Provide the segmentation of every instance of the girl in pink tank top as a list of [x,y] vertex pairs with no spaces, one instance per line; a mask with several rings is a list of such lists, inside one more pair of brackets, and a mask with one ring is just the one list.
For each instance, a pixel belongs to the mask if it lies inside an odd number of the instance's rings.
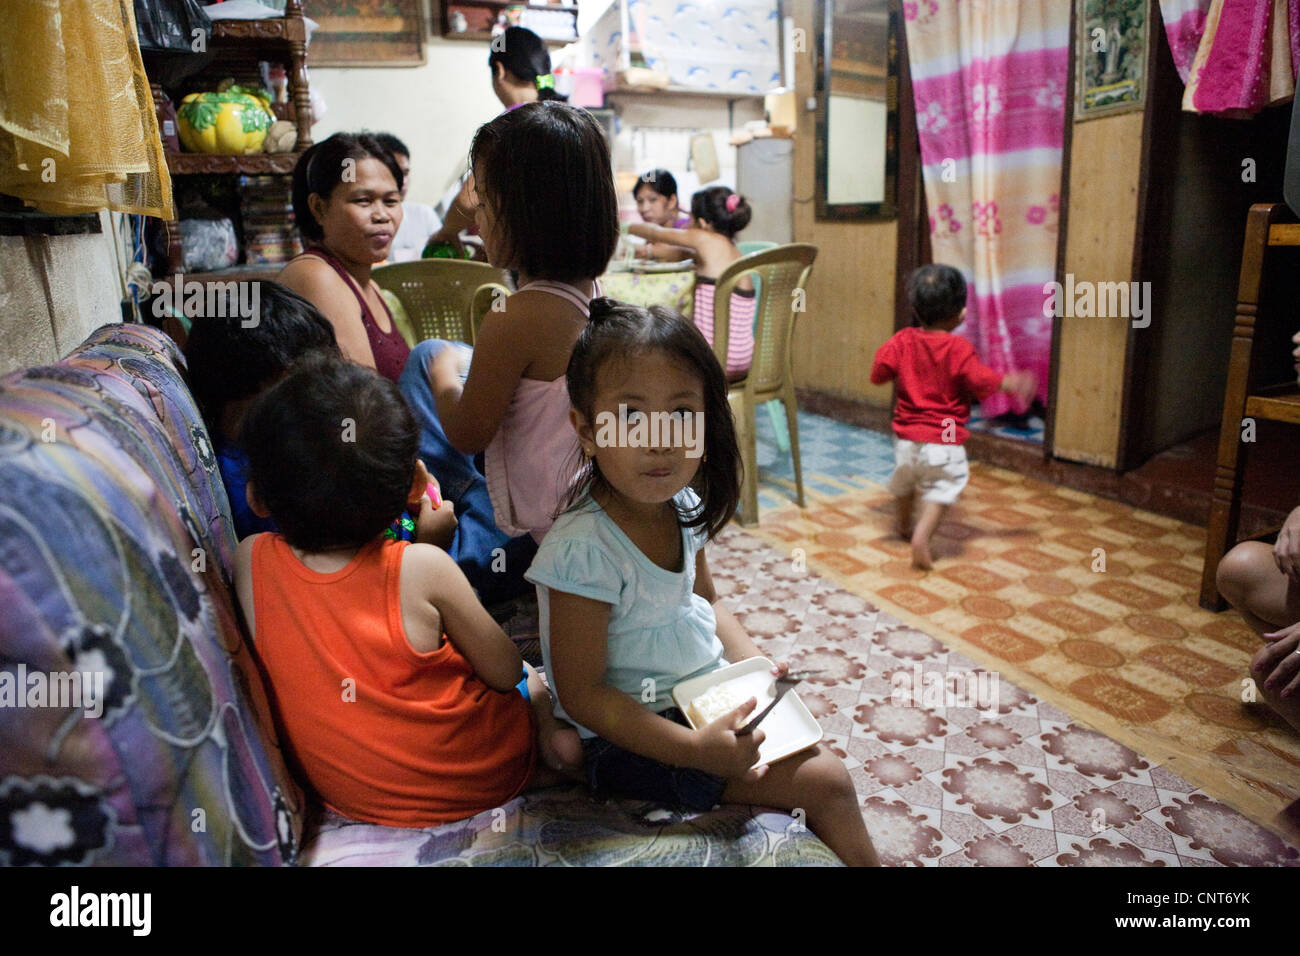
[[577,438],[569,421],[565,374],[573,345],[587,322],[589,300],[600,293],[596,279],[605,269],[617,243],[617,203],[606,142],[600,128],[586,112],[556,101],[525,104],[482,126],[476,134],[470,154],[476,220],[492,265],[518,271],[518,292],[506,300],[504,310],[490,311],[477,335],[472,364],[461,387],[462,358],[456,349],[444,348],[428,355],[429,378],[439,421],[449,444],[464,454],[485,453],[483,468],[498,528],[513,537],[529,533],[539,541],[550,526],[577,462]]

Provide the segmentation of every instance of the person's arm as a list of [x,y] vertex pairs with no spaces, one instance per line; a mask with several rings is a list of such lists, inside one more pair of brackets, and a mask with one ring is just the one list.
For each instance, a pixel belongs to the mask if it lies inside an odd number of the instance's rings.
[[730,778],[758,779],[761,773],[750,770],[764,736],[761,729],[745,737],[737,737],[734,732],[758,703],[754,698],[698,732],[675,723],[638,704],[631,696],[604,683],[606,648],[611,604],[548,588],[550,641],[553,686],[565,711],[574,720],[619,747],[672,766],[696,768]]
[[633,223],[628,228],[629,234],[656,244],[666,244],[695,251],[699,251],[699,240],[695,234],[698,230],[666,228],[646,223]]
[[234,574],[236,589],[236,594],[250,637],[255,637],[254,609],[252,575],[251,571],[253,546],[259,535],[253,534],[241,540],[237,547],[234,562]]
[[970,352],[962,364],[959,378],[967,391],[981,401],[996,392],[1008,393],[1014,397],[1023,405],[1028,405],[1036,392],[1037,384],[1035,376],[1030,371],[1015,371],[1005,374],[999,373],[981,363],[975,354],[972,346]]
[[438,240],[452,243],[457,252],[461,251],[460,233],[474,224],[473,206],[470,195],[470,179],[467,177],[461,186],[438,231],[432,234],[428,241]]
[[478,600],[464,574],[446,552],[433,546],[415,543],[407,546],[403,555],[400,578],[403,618],[408,640],[416,651],[436,650],[440,645],[443,631],[472,667],[476,675],[493,689],[506,693],[518,684],[523,673],[523,660],[517,648]]
[[449,442],[464,454],[477,454],[488,446],[503,420],[520,379],[532,356],[519,346],[519,314],[523,308],[513,296],[506,299],[506,309],[502,312],[490,311],[478,333],[469,375],[461,389],[459,349],[444,348],[431,363],[430,379],[440,421]]
[[1288,516],[1278,534],[1273,551],[1275,562],[1279,570],[1294,583],[1300,584],[1300,507],[1296,507]]
[[322,260],[307,256],[291,262],[277,275],[277,280],[312,303],[333,326],[339,347],[345,358],[374,369],[375,361],[360,313],[360,308],[352,289]]
[[870,374],[870,382],[875,385],[882,385],[893,380],[897,374],[895,351],[892,338],[879,348],[875,356]]

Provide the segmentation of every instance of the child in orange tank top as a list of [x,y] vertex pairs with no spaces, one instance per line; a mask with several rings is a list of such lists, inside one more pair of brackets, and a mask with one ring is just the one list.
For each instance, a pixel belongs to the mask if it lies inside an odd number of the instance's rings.
[[248,413],[242,436],[250,461],[249,506],[274,518],[282,533],[253,535],[241,541],[236,558],[236,590],[267,680],[279,732],[296,773],[331,808],[350,818],[392,826],[421,827],[462,819],[502,805],[529,785],[547,785],[575,772],[582,761],[577,733],[555,719],[549,691],[477,599],[464,575],[446,553],[430,545],[387,540],[382,531],[429,476],[417,458],[418,428],[398,389],[373,371],[334,357],[306,362],[266,393]]

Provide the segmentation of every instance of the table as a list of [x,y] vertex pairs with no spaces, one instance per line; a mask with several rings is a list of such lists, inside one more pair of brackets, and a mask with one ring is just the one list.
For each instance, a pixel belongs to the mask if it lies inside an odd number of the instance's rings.
[[696,274],[691,269],[673,272],[641,273],[626,271],[610,272],[601,276],[599,280],[603,295],[624,302],[644,307],[655,305],[667,306],[680,312],[689,319],[692,315],[693,295]]

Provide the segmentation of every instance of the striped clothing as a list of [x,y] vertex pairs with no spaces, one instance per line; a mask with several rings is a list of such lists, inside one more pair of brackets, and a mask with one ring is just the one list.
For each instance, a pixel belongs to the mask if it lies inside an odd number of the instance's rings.
[[[748,371],[753,361],[754,345],[753,328],[756,310],[756,298],[753,290],[746,291],[738,290],[731,294],[729,308],[729,334],[726,373],[729,378],[739,377]],[[697,276],[694,293],[693,321],[712,346],[714,336],[714,298],[716,279]]]

